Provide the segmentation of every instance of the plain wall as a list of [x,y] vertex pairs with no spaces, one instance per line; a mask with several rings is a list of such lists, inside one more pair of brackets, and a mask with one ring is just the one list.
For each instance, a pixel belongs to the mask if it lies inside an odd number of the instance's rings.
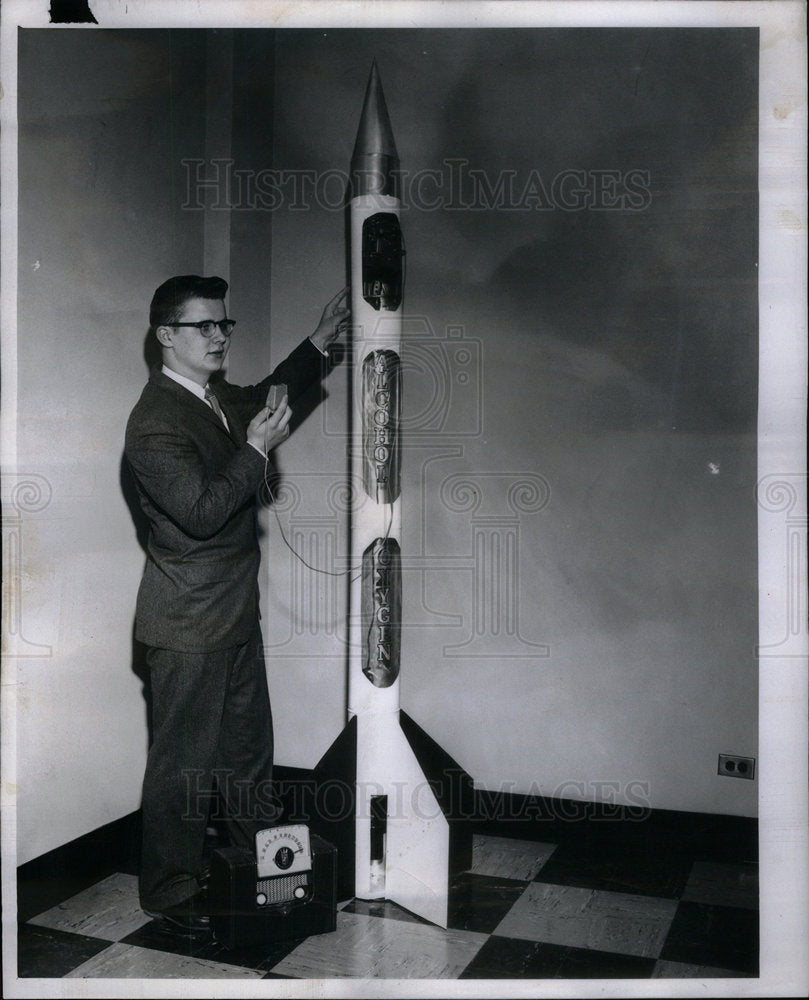
[[[324,301],[340,281],[343,223],[334,171],[347,172],[369,67],[377,59],[410,198],[401,218],[407,244],[403,488],[404,615],[401,705],[486,788],[742,815],[756,813],[756,783],[717,775],[718,753],[757,754],[756,589],[756,164],[757,36],[754,32],[426,32],[283,32],[277,36],[274,166],[282,194],[273,216],[273,337],[310,321],[312,295]],[[278,650],[270,675],[281,762],[312,767],[344,723],[340,649],[343,583],[302,570],[271,533],[265,631]],[[343,554],[340,506],[327,491],[345,472],[346,373],[332,373],[325,403],[280,451],[298,505],[282,517],[289,533],[300,530],[305,555]],[[549,191],[556,173],[568,169],[629,171],[649,171],[649,204],[641,211],[568,211],[486,206],[446,180],[447,171],[480,170],[494,191],[501,172],[513,171],[517,192],[536,169]],[[425,181],[419,206],[413,176],[421,170],[444,175],[443,190]],[[302,200],[288,178],[314,176],[309,198]]]
[[[323,304],[345,282],[345,223],[335,174],[320,198],[230,201],[230,211],[188,209],[184,159],[229,153],[236,169],[347,172],[371,59],[378,60],[403,169],[441,171],[453,156],[495,177],[501,172],[644,168],[651,173],[651,205],[643,212],[606,213],[409,206],[403,213],[407,253],[403,550],[405,554],[402,706],[486,788],[755,816],[757,784],[716,775],[719,752],[757,755],[755,428],[756,344],[756,36],[748,32],[678,33],[389,32],[173,33],[168,32],[20,33],[19,465],[47,479],[53,499],[22,523],[25,637],[51,651],[18,660],[18,856],[21,863],[138,807],[148,734],[141,680],[133,670],[132,623],[143,557],[119,472],[124,426],[147,374],[142,351],[149,297],[165,276],[220,265],[232,281],[229,311],[238,321],[228,376],[253,382],[315,328]],[[345,361],[296,413],[297,428],[275,457],[285,487],[263,515],[262,611],[279,764],[312,767],[345,724],[344,578],[312,573],[285,544],[324,570],[345,569],[347,370]],[[233,67],[231,133],[206,130],[206,101],[223,114],[211,67]]]
[[22,30],[19,45],[19,261],[17,348],[18,354],[18,461],[20,469],[46,479],[52,498],[44,509],[24,518],[22,528],[22,622],[26,641],[50,647],[49,655],[18,658],[17,726],[18,856],[20,863],[138,808],[147,747],[147,715],[141,680],[133,670],[134,604],[144,559],[124,491],[121,464],[126,420],[149,374],[144,356],[149,299],[166,275],[199,271],[203,262],[202,216],[182,210],[183,173],[176,154],[205,155],[204,34],[149,31],[90,33]]

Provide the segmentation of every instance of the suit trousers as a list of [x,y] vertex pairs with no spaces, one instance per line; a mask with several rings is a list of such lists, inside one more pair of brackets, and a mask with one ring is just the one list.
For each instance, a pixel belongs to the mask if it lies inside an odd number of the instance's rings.
[[209,653],[190,653],[149,647],[147,654],[152,691],[152,739],[145,772],[142,803],[143,831],[140,890],[141,907],[159,911],[182,901],[198,891],[197,877],[203,866],[204,841],[212,803],[219,804],[232,845],[252,848],[256,832],[278,822],[279,814],[272,792],[273,730],[261,635],[258,624],[251,640],[237,647]]

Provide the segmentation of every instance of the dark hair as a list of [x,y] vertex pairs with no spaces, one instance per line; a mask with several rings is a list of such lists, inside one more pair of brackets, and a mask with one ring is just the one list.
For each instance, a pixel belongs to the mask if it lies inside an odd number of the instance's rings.
[[150,307],[149,321],[152,333],[159,326],[178,321],[183,307],[189,300],[198,298],[213,300],[223,300],[228,288],[228,282],[217,276],[205,277],[194,275],[183,275],[170,278],[158,287],[153,296]]

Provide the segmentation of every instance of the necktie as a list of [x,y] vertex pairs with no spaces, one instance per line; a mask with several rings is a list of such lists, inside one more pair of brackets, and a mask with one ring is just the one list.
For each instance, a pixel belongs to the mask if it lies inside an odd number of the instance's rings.
[[228,429],[228,423],[217,398],[209,386],[206,385],[204,392],[206,400],[215,414],[220,420],[226,429]]

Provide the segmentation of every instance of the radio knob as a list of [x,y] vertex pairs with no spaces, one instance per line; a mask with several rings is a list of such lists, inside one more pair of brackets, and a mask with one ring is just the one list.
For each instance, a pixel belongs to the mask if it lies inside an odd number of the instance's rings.
[[294,896],[298,899],[302,899],[306,894],[306,890],[304,886],[297,886],[294,890]]
[[256,901],[257,905],[262,906],[267,903],[267,896],[264,892],[259,892],[256,896]]

